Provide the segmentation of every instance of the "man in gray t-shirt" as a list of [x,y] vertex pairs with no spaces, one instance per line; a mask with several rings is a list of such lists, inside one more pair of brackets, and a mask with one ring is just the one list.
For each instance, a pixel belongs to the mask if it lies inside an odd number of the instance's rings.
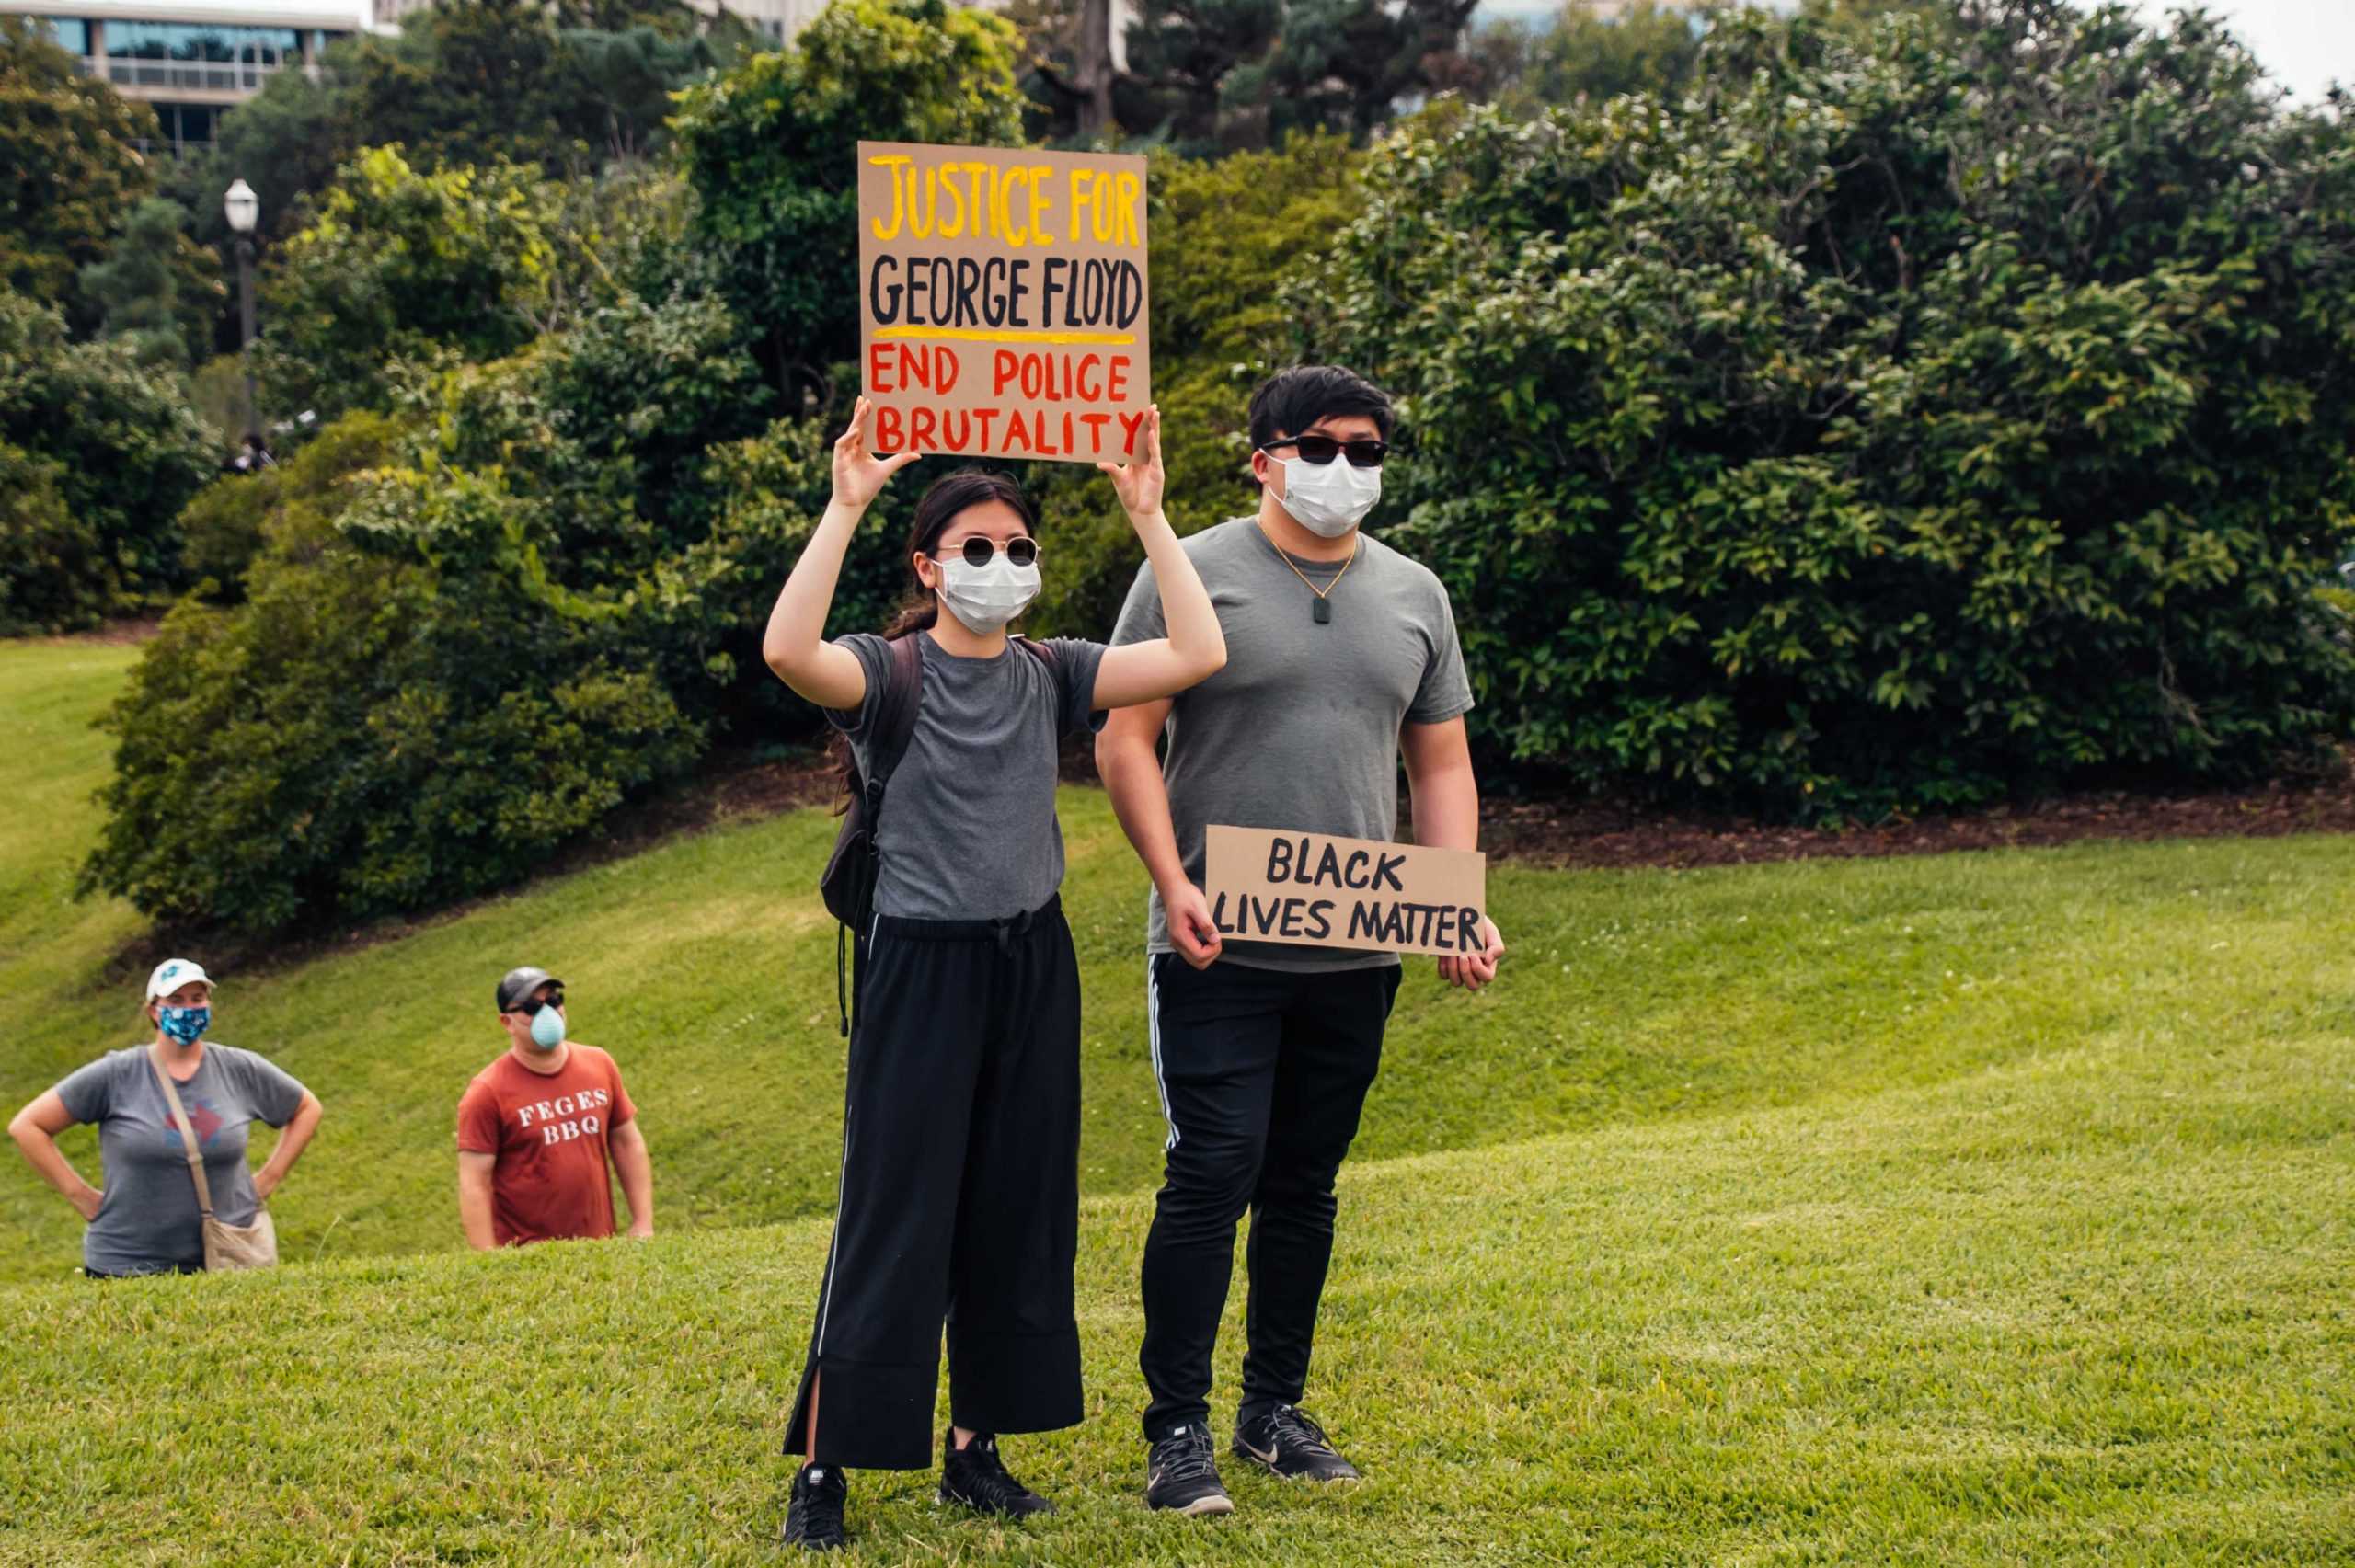
[[[1371,537],[1359,536],[1354,560],[1286,559],[1255,517],[1220,523],[1184,541],[1211,593],[1231,648],[1249,652],[1169,703],[1163,773],[1183,877],[1196,887],[1204,880],[1204,828],[1211,824],[1296,830],[1378,841],[1394,839],[1397,818],[1396,776],[1402,728],[1457,722],[1473,705],[1447,592],[1430,570]],[[1223,962],[1310,973],[1398,965],[1397,955],[1238,941],[1221,945]],[[1133,584],[1113,635],[1115,645],[1163,636],[1157,590],[1148,564]],[[1159,886],[1148,896],[1147,952],[1177,952]],[[1326,623],[1313,620],[1311,584],[1327,589],[1334,608]]]
[[[1396,837],[1399,760],[1408,774],[1417,842],[1476,849],[1479,808],[1462,716],[1474,705],[1446,590],[1430,570],[1356,529],[1378,495],[1392,414],[1384,395],[1345,370],[1304,366],[1271,377],[1251,399],[1252,470],[1263,487],[1258,514],[1221,523],[1184,542],[1217,610],[1229,653],[1223,670],[1173,700],[1115,712],[1097,743],[1097,762],[1123,826],[1154,880],[1147,926],[1149,1042],[1167,1126],[1165,1176],[1143,1265],[1149,1505],[1188,1515],[1229,1511],[1208,1427],[1212,1349],[1227,1291],[1236,1222],[1250,1208],[1248,1342],[1233,1451],[1288,1478],[1346,1479],[1358,1473],[1300,1409],[1333,1233],[1335,1180],[1375,1073],[1400,970],[1397,955],[1222,941],[1201,894],[1205,828],[1221,823],[1381,840]],[[1149,568],[1133,587],[1111,640],[1117,646],[1162,635]],[[1474,990],[1494,977],[1502,940],[1484,922],[1484,951],[1439,960],[1442,979]]]

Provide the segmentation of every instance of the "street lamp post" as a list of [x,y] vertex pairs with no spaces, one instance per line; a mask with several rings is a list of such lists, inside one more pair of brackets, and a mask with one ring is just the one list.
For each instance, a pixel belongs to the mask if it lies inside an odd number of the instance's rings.
[[254,244],[251,236],[258,223],[259,201],[252,189],[241,177],[225,191],[224,209],[228,224],[236,236],[241,310],[241,353],[244,363],[247,445],[259,434],[257,385],[252,349],[257,335],[256,308],[253,285]]

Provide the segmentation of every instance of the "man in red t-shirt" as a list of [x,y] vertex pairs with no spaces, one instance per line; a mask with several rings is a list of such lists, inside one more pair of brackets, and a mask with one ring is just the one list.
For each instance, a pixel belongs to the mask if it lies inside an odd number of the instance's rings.
[[652,1235],[652,1183],[649,1152],[617,1067],[604,1051],[567,1039],[562,981],[534,967],[511,970],[498,985],[499,1019],[510,1041],[510,1049],[475,1077],[459,1102],[457,1126],[460,1211],[467,1241],[477,1250],[556,1239],[609,1237],[615,1230],[611,1175],[617,1171],[631,1217],[630,1237]]

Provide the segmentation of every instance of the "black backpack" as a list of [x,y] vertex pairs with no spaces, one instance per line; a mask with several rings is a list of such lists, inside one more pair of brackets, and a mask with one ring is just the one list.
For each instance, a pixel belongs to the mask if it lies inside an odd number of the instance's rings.
[[[833,852],[818,883],[826,910],[838,921],[837,966],[838,1009],[843,1035],[848,1036],[855,990],[845,962],[851,946],[864,944],[871,920],[879,864],[874,836],[889,779],[904,756],[913,737],[921,700],[921,632],[913,632],[890,640],[890,662],[875,716],[870,758],[875,772],[864,778],[854,757],[846,781],[849,799]],[[1025,637],[1009,639],[1040,662],[1052,680],[1058,661],[1051,648]],[[860,945],[857,968],[864,972],[864,945]]]

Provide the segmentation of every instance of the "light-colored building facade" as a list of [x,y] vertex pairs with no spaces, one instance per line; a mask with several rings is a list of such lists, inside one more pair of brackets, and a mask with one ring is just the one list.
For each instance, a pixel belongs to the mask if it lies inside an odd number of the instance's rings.
[[[433,3],[430,0],[0,0],[0,12],[40,19],[89,75],[108,82],[125,96],[148,102],[157,114],[161,132],[157,150],[175,151],[211,143],[223,114],[258,91],[270,75],[284,69],[316,70],[327,44],[357,31],[396,31],[404,18]],[[830,0],[689,0],[708,16],[725,10],[781,43],[789,41],[824,9]],[[1114,68],[1125,68],[1125,29],[1134,15],[1133,0],[1112,0]],[[1003,0],[964,0],[994,9]]]
[[[829,0],[729,0],[723,5],[718,0],[687,0],[691,6],[707,16],[717,16],[722,9],[780,42],[788,40],[823,9]],[[431,5],[434,0],[370,0],[373,21],[380,28],[397,27],[403,18]]]
[[158,117],[162,149],[178,150],[212,143],[222,113],[258,92],[272,74],[287,69],[315,69],[327,43],[368,27],[367,0],[247,0],[234,5],[144,3],[141,0],[0,0],[0,14],[29,16],[45,24],[57,42],[79,60],[84,73],[109,83],[125,97],[148,102]]

